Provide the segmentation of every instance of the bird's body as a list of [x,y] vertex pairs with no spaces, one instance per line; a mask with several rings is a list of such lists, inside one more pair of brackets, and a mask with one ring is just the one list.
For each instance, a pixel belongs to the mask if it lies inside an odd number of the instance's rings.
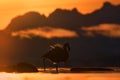
[[68,60],[69,56],[69,52],[70,48],[68,43],[63,44],[65,45],[58,44],[54,44],[56,45],[51,46],[51,48],[47,53],[43,55],[43,58],[46,59],[50,60],[51,62],[57,64],[61,62],[66,62]]
[[58,45],[54,46],[54,48],[53,48],[44,55],[44,57],[55,63],[64,62],[69,58],[69,52],[68,54],[67,50],[63,49],[63,46],[56,46]]

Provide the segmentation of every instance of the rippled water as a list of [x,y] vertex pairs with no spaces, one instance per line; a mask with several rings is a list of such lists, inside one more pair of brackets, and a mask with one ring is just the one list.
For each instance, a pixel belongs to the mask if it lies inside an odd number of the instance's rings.
[[60,72],[61,73],[56,73],[55,74],[54,69],[53,72],[49,72],[51,71],[52,71],[52,70],[48,69],[46,73],[41,72],[35,73],[11,73],[1,72],[0,75],[0,80],[120,80],[120,73],[116,72],[104,72],[100,73],[96,72],[86,73],[71,73],[67,71],[69,70],[63,69],[65,70],[61,69]]
[[120,80],[120,73],[60,73],[56,74],[48,73],[40,73],[42,72],[36,73],[6,73],[2,72],[1,74],[0,72],[0,80]]

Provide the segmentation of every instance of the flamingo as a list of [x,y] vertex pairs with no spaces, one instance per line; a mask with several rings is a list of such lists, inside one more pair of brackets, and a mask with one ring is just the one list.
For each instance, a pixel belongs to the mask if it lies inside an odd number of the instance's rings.
[[66,44],[61,45],[63,44],[57,44],[50,46],[51,48],[47,53],[42,56],[43,58],[44,70],[44,72],[46,68],[45,65],[45,61],[46,59],[50,60],[53,64],[56,64],[56,72],[58,72],[58,66],[60,62],[62,62],[66,63],[67,59],[68,61],[69,55],[70,47],[69,43],[64,43]]

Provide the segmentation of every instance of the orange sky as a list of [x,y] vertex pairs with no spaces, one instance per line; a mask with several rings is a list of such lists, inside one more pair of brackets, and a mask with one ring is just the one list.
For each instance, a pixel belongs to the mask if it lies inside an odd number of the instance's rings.
[[47,15],[53,11],[57,8],[67,9],[71,9],[75,7],[82,13],[85,14],[85,13],[89,13],[95,10],[95,9],[99,9],[105,1],[108,1],[113,3],[114,4],[120,4],[120,0],[18,0],[20,1],[16,0],[0,0],[0,29],[4,29],[10,22],[11,19],[16,16],[19,15],[23,14],[29,11],[36,11],[42,13],[40,14],[44,14]]

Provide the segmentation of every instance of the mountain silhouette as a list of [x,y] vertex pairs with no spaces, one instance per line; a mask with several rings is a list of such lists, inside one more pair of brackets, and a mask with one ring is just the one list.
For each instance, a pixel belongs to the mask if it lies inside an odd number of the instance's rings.
[[6,29],[8,31],[15,31],[27,29],[41,26],[44,26],[46,22],[46,17],[43,15],[41,15],[37,12],[29,12],[21,16],[18,16],[12,19],[11,22]]
[[79,11],[75,8],[71,10],[67,10],[57,9],[52,13],[48,16],[48,25],[51,26],[55,26],[69,29],[76,29],[80,27],[81,26],[82,26],[84,18],[84,15],[78,12]]
[[105,23],[109,23],[120,24],[120,5],[112,5],[111,3],[107,2],[105,2],[101,8],[89,14],[84,15],[79,12],[77,12],[79,11],[75,8],[71,10],[57,9],[53,12],[47,17],[46,17],[43,15],[41,15],[37,12],[29,12],[24,15],[15,17],[16,18],[13,18],[5,30],[12,31],[16,31],[24,29],[40,27],[45,26],[57,27],[69,29],[75,29],[73,30],[80,28],[82,26],[91,26]]
[[119,16],[120,12],[120,5],[116,6],[115,6],[108,2],[105,2],[102,8],[95,11],[91,14],[86,15],[86,21],[84,25],[86,24],[86,26],[96,25],[104,23],[111,23],[120,24],[120,14]]

